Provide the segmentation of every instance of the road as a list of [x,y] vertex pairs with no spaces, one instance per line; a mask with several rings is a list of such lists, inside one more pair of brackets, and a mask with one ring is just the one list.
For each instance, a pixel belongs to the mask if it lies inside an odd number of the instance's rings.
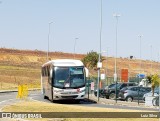
[[14,92],[10,93],[0,93],[0,112],[3,107],[15,102],[16,101],[16,97],[17,93]]
[[[86,100],[84,101],[82,101],[78,104],[75,103],[70,101],[58,101],[55,103],[61,103],[67,105],[79,105],[87,107],[93,107],[108,108],[121,109],[136,110],[152,111],[158,111],[158,109],[152,108],[135,107],[125,106],[114,105],[104,104],[99,104]],[[8,105],[17,101],[16,97],[17,93],[18,92],[11,92],[9,93],[0,93],[0,109],[5,106]],[[49,103],[54,103],[48,100],[44,99],[43,100],[43,95],[39,92],[41,91],[30,91],[29,94],[29,98],[33,100],[36,100]]]

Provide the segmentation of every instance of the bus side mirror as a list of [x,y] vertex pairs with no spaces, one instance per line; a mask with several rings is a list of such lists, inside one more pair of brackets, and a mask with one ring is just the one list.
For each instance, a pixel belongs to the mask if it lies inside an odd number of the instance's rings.
[[89,77],[89,71],[85,66],[85,73],[86,77]]

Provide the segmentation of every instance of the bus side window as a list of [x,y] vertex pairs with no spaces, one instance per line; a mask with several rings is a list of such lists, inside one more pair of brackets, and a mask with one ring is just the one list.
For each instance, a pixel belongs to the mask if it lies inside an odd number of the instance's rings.
[[43,71],[43,66],[41,69],[41,75],[44,76]]
[[45,76],[48,76],[48,70],[46,65],[45,70]]
[[47,72],[48,80],[49,84],[51,84],[50,71],[50,66],[47,66]]
[[45,76],[45,67],[43,67],[42,70],[42,76]]
[[50,77],[50,66],[47,66],[47,69],[48,77]]

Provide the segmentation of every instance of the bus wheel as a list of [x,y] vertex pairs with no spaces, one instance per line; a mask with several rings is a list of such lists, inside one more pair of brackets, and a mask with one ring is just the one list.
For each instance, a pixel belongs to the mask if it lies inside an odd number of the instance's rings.
[[80,103],[80,100],[75,100],[75,103],[78,104]]
[[48,99],[48,97],[44,95],[44,99]]
[[53,103],[57,103],[57,100],[52,100]]

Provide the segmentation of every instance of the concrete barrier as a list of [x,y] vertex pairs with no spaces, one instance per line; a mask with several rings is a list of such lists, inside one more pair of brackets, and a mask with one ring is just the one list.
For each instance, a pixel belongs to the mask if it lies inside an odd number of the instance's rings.
[[153,96],[146,96],[145,99],[145,106],[153,106],[152,100],[156,97]]
[[19,85],[18,87],[18,91],[17,98],[21,98],[19,99],[23,98],[26,98],[28,95],[28,86],[26,85]]

